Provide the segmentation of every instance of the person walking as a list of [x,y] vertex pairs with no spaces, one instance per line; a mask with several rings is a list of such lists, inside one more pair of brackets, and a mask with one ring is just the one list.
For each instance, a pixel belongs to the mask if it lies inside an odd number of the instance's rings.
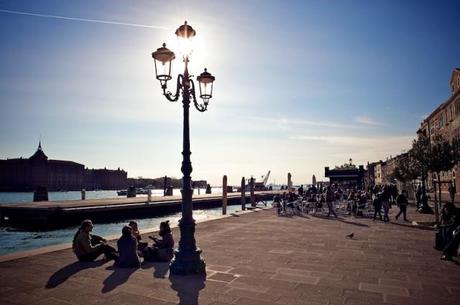
[[454,183],[450,183],[448,190],[449,192],[450,198],[452,203],[454,203],[455,200],[456,188]]
[[328,186],[326,192],[326,201],[328,208],[329,211],[328,212],[327,217],[329,217],[331,213],[337,218],[338,217],[333,208],[334,196],[334,194],[330,186]]
[[408,221],[406,215],[408,201],[407,198],[407,194],[406,190],[403,190],[401,194],[399,194],[396,198],[396,203],[398,206],[400,210],[398,214],[394,217],[397,221],[399,217],[402,213],[404,221]]
[[373,199],[374,213],[373,220],[375,221],[377,214],[379,214],[379,219],[382,220],[381,210],[382,206],[381,197],[380,193],[377,193],[375,196],[374,201]]
[[384,186],[381,193],[381,201],[384,213],[383,220],[384,222],[388,222],[389,221],[389,217],[390,201],[390,194],[387,186]]

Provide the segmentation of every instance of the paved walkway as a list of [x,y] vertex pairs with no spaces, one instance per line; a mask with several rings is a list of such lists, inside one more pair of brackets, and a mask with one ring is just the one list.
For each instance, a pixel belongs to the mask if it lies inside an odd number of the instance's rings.
[[[277,217],[273,210],[261,210],[244,214],[202,223],[197,226],[196,236],[207,264],[207,277],[169,277],[167,264],[156,263],[145,264],[139,269],[125,269],[113,268],[111,263],[98,262],[90,263],[76,263],[72,251],[68,249],[0,263],[0,304],[32,304],[36,305],[71,304],[192,304],[287,305],[348,304],[361,305],[402,304],[426,305],[460,304],[460,266],[454,262],[441,261],[439,252],[433,249],[433,231],[416,228],[403,221],[387,223],[349,216],[337,220],[318,217]],[[409,218],[421,217],[410,209]],[[355,237],[351,240],[345,236],[353,232]],[[177,227],[173,232],[177,242],[178,234]],[[392,208],[393,216],[397,209]]]

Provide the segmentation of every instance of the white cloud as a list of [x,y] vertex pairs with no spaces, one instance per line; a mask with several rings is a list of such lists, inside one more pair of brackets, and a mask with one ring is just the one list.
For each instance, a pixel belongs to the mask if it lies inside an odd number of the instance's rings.
[[370,137],[348,136],[318,136],[300,135],[288,137],[290,138],[288,139],[295,140],[318,141],[327,142],[331,144],[335,144],[353,146],[378,146],[383,144],[387,145],[388,144],[406,146],[411,144],[415,136],[380,136]]
[[248,119],[259,121],[262,121],[275,124],[283,129],[288,129],[289,127],[302,125],[309,126],[313,126],[331,128],[356,128],[357,126],[350,124],[344,124],[328,121],[319,121],[302,119],[294,118],[287,118],[282,116],[278,117],[263,117],[253,116]]
[[354,121],[357,123],[365,125],[378,126],[384,126],[385,124],[372,118],[365,116],[357,116]]
[[328,145],[333,147],[328,149],[332,154],[337,156],[344,153],[349,156],[351,155],[363,160],[374,160],[383,159],[390,156],[402,153],[402,151],[406,151],[410,147],[415,136],[380,136],[370,137],[348,136],[320,136],[298,135],[289,137],[290,140],[309,141],[315,143],[314,145],[321,146]]

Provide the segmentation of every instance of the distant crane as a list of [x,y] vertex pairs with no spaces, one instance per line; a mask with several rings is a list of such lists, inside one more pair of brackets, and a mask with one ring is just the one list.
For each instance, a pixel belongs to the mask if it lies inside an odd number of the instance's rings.
[[271,171],[269,170],[266,175],[262,177],[263,179],[262,185],[263,184],[265,186],[267,184]]
[[266,175],[262,177],[263,181],[261,182],[255,182],[254,187],[254,188],[256,191],[260,191],[267,190],[266,184],[267,184],[269,176],[271,172],[270,169]]

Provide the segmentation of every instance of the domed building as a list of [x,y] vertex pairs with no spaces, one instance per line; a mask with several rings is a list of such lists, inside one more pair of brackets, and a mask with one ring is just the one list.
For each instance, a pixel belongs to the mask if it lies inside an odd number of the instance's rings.
[[68,191],[85,189],[118,189],[125,188],[127,184],[127,172],[120,170],[110,170],[106,169],[94,170],[85,169],[84,165],[73,161],[55,160],[48,159],[41,146],[40,141],[36,152],[29,158],[19,158],[0,160],[0,191],[32,191],[39,187],[46,187],[50,191]]

